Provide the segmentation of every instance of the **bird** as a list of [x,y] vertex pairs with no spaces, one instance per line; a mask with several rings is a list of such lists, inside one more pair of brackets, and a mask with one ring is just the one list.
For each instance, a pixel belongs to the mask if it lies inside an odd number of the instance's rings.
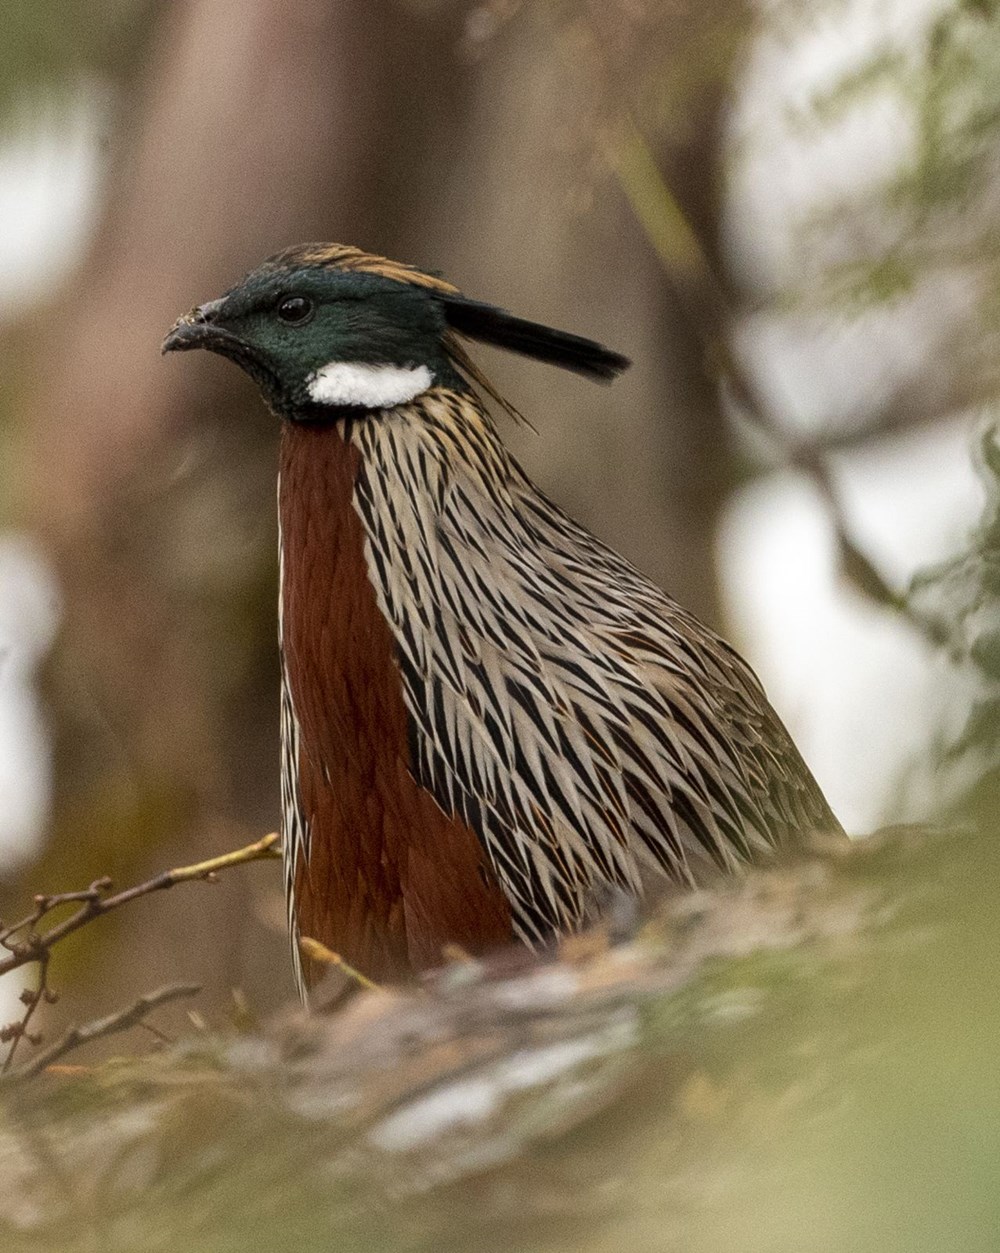
[[838,821],[751,668],[732,647],[538,490],[503,442],[499,415],[520,416],[469,356],[468,341],[485,343],[607,383],[630,361],[595,341],[531,321],[465,295],[443,277],[345,244],[294,245],[267,259],[221,296],[179,318],[163,341],[163,352],[203,348],[231,360],[248,374],[281,424],[278,487],[281,798],[285,888],[296,980],[306,1000],[320,972],[300,943],[315,939],[374,981],[408,981],[441,964],[450,950],[476,956],[520,944],[539,950],[594,923],[619,901],[639,903],[758,861],[816,831],[842,833]]

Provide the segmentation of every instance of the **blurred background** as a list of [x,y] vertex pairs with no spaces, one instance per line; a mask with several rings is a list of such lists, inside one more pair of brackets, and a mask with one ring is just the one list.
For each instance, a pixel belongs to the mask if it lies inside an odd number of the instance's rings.
[[[956,815],[991,794],[998,755],[1000,448],[994,438],[1000,293],[1000,18],[995,0],[522,0],[10,0],[0,56],[0,504],[0,914],[14,912],[35,891],[77,888],[104,874],[121,884],[249,842],[278,824],[275,467],[277,428],[240,372],[204,354],[161,360],[158,345],[171,322],[286,244],[310,239],[344,241],[444,272],[471,295],[606,342],[635,361],[611,390],[483,349],[478,358],[538,432],[508,431],[527,469],[552,496],[749,655],[848,829],[859,834],[887,821]],[[209,887],[149,900],[82,933],[57,973],[63,1017],[86,1017],[170,979],[202,981],[209,1015],[238,988],[261,1013],[292,995],[278,871],[258,865]]]

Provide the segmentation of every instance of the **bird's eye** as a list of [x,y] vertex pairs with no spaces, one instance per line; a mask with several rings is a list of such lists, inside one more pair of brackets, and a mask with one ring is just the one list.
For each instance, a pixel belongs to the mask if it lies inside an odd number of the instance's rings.
[[291,296],[282,299],[277,307],[277,316],[284,322],[291,325],[301,324],[309,318],[313,311],[313,302],[308,298],[301,296]]

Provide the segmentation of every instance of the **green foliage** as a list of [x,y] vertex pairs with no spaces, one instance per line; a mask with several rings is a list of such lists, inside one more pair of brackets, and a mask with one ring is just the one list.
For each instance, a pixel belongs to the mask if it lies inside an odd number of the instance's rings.
[[941,624],[952,662],[970,672],[977,693],[960,736],[942,753],[945,766],[965,764],[967,800],[1000,783],[1000,429],[992,421],[979,436],[977,463],[986,498],[982,516],[964,549],[954,558],[922,572],[913,582],[908,600],[919,612]]
[[831,266],[827,273],[828,294],[838,308],[858,315],[875,306],[889,303],[912,292],[919,278],[919,273],[912,260],[900,252],[889,252],[871,261],[853,261],[837,266]]
[[996,292],[1000,286],[995,155],[1000,144],[1000,112],[994,87],[1000,73],[1000,22],[995,20],[993,0],[983,3],[953,0],[923,33],[901,43],[882,43],[831,85],[816,92],[807,106],[789,112],[790,124],[800,137],[822,133],[843,122],[851,112],[881,99],[899,107],[899,160],[868,190],[851,190],[828,203],[804,222],[805,244],[819,244],[818,255],[836,257],[834,264],[821,266],[794,302],[854,315],[905,296],[936,269],[958,268],[975,273],[982,300],[982,332],[994,332]]

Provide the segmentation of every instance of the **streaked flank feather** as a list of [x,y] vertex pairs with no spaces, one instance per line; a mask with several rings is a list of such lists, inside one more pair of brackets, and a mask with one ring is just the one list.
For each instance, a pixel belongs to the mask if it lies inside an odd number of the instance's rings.
[[539,492],[504,447],[489,414],[469,395],[437,389],[375,421],[350,422],[345,435],[362,455],[353,501],[365,527],[367,571],[393,635],[412,730],[413,770],[447,813],[459,813],[485,843],[523,939],[535,941],[578,926],[604,886],[636,892],[657,873],[690,884],[707,865],[727,869],[804,830],[836,826],[828,807],[749,667],[732,649]]

